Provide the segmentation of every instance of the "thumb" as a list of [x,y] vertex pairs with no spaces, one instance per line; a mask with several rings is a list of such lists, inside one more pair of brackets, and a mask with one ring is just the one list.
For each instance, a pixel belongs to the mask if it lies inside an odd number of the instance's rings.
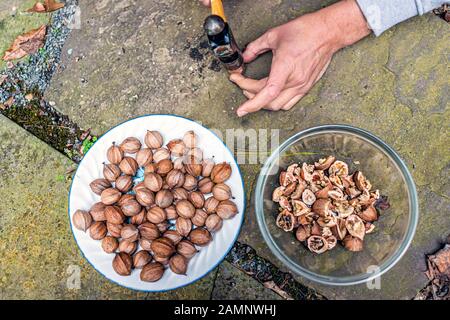
[[211,0],[199,0],[203,5],[209,7],[211,4]]
[[272,49],[270,38],[271,38],[272,31],[269,30],[264,34],[252,42],[248,44],[244,52],[243,53],[244,63],[248,63],[254,60],[260,55]]

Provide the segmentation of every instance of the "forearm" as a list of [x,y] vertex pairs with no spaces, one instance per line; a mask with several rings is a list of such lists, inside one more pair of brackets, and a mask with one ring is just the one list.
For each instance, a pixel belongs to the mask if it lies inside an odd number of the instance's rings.
[[370,34],[370,30],[365,17],[356,2],[356,0],[342,0],[317,12],[320,17],[324,17],[325,23],[330,33],[329,41],[334,43],[335,51],[355,43]]
[[446,3],[450,3],[450,1],[438,0],[356,0],[362,11],[370,27],[377,36],[393,26],[412,17],[424,14]]

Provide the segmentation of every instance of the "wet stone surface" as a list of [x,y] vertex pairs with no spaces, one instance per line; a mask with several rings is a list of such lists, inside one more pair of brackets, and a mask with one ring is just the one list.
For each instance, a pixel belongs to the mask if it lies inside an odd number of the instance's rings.
[[261,285],[255,280],[239,270],[229,263],[225,262],[219,266],[211,298],[218,300],[269,300],[273,299],[278,300],[282,298],[271,290]]

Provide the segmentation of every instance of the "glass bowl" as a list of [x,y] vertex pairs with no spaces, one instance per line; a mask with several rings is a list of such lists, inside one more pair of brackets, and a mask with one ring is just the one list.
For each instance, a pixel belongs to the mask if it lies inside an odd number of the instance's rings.
[[[364,130],[345,125],[326,125],[308,129],[296,134],[283,143],[267,160],[258,178],[255,193],[255,205],[258,224],[264,238],[274,255],[290,269],[301,276],[320,283],[330,285],[352,285],[369,281],[385,273],[399,261],[409,247],[415,232],[419,215],[416,189],[412,177],[404,163],[393,149],[377,137]],[[381,212],[380,219],[375,222],[375,231],[365,237],[363,252],[349,252],[340,243],[332,250],[319,255],[311,252],[301,243],[296,240],[294,233],[284,231],[276,226],[276,217],[278,213],[278,204],[272,201],[272,192],[278,185],[278,174],[292,163],[312,163],[328,155],[332,155],[348,164],[350,173],[360,169],[371,182],[374,189],[379,189],[382,195],[388,196],[390,208]]]

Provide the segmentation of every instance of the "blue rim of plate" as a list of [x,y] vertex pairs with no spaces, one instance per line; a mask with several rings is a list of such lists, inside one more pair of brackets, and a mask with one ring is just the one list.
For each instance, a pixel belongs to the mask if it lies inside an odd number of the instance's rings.
[[215,269],[219,264],[223,262],[225,258],[231,250],[239,237],[242,227],[246,210],[246,199],[245,186],[241,170],[232,152],[220,138],[213,131],[201,124],[191,119],[182,116],[171,114],[146,114],[122,122],[112,127],[103,134],[97,140],[83,157],[78,166],[73,176],[74,177],[76,176],[82,162],[95,145],[111,131],[116,128],[128,122],[141,118],[156,116],[163,116],[179,118],[192,122],[206,129],[210,132],[220,141],[231,156],[237,166],[243,190],[243,209],[238,231],[230,246],[216,264],[203,274],[190,282],[176,287],[160,290],[146,290],[133,288],[119,283],[109,278],[94,266],[94,264],[85,256],[83,251],[78,243],[73,230],[72,222],[70,218],[70,201],[73,184],[75,180],[73,177],[69,192],[68,203],[68,217],[69,223],[73,237],[83,258],[100,274],[109,281],[122,287],[124,287],[130,290],[142,292],[165,292],[179,289],[192,284],[202,279]]
[[258,225],[263,237],[272,253],[286,266],[295,273],[307,279],[324,285],[343,286],[355,285],[367,282],[383,275],[398,263],[404,255],[410,246],[415,234],[417,228],[419,217],[418,197],[416,187],[413,178],[406,165],[397,152],[380,138],[366,130],[348,125],[340,124],[333,124],[331,125],[321,125],[303,130],[286,139],[267,159],[262,168],[258,177],[255,189],[256,192],[262,192],[264,185],[265,177],[262,173],[269,172],[274,162],[275,158],[293,142],[301,137],[305,137],[323,130],[356,133],[388,154],[399,168],[408,187],[408,195],[411,205],[411,210],[416,213],[412,215],[411,221],[405,234],[406,242],[402,243],[397,252],[380,266],[380,271],[373,273],[366,277],[357,279],[353,276],[343,278],[338,281],[333,277],[320,275],[298,265],[290,259],[276,243],[270,233],[265,220],[264,210],[261,201],[255,196],[255,212]]

